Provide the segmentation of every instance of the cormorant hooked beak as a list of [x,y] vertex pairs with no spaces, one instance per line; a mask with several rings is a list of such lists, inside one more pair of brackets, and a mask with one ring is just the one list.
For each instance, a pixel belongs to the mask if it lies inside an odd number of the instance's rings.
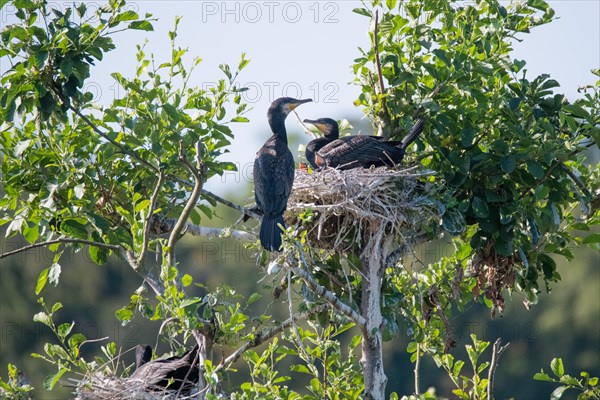
[[299,99],[301,100],[295,99],[290,99],[290,101],[286,104],[288,112],[292,111],[299,106],[305,103],[312,102],[313,100],[309,98],[310,99]]
[[306,119],[302,122],[310,124],[314,126],[326,137],[332,139],[337,139],[339,136],[339,132],[338,125],[336,121],[330,118],[319,118],[321,119],[314,120]]

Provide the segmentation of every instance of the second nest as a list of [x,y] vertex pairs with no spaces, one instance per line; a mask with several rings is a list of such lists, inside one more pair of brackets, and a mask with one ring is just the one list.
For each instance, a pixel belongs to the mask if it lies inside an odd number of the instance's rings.
[[[398,238],[415,236],[423,232],[426,225],[438,220],[439,211],[433,198],[435,194],[434,185],[428,182],[428,178],[433,172],[418,170],[416,166],[400,170],[394,170],[383,167],[374,169],[354,169],[343,171],[335,169],[327,169],[309,174],[305,171],[296,171],[293,189],[289,199],[285,219],[288,226],[294,225],[304,219],[302,225],[308,232],[308,239],[315,247],[337,251],[347,250],[356,243],[365,247],[371,246],[363,240],[375,240],[379,242],[383,236],[391,234]],[[312,218],[305,219],[301,217],[309,208],[312,212]],[[365,236],[367,228],[370,233]]]

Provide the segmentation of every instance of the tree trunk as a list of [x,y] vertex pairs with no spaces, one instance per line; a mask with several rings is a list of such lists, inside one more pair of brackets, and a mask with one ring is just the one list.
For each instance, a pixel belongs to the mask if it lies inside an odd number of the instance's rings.
[[[383,276],[385,271],[385,259],[392,241],[391,237],[383,239],[380,245],[367,250],[367,255],[361,259],[363,277],[361,307],[361,315],[365,318],[366,322],[362,335],[362,350],[361,365],[363,369],[364,393],[365,398],[371,400],[383,400],[385,396],[385,389],[387,382],[383,364],[382,339],[383,316],[381,310],[381,293]],[[366,237],[364,243],[369,243]],[[376,243],[375,239],[371,243]]]

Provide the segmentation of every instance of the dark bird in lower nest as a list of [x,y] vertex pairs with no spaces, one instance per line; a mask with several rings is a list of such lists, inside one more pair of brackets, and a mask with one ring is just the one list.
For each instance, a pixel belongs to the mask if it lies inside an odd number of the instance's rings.
[[313,140],[307,146],[306,157],[315,170],[328,167],[344,170],[362,167],[365,168],[385,166],[394,166],[403,160],[406,149],[422,132],[424,124],[424,119],[420,118],[415,122],[410,132],[400,141],[385,141],[383,137],[377,136],[356,135],[339,138],[339,131],[337,122],[329,118],[322,118],[317,120],[305,120],[304,122],[311,123],[324,134],[324,137]]
[[291,151],[289,150],[285,122],[287,115],[299,105],[312,101],[311,99],[300,100],[288,97],[284,97],[273,101],[267,113],[269,125],[273,134],[265,143],[257,153],[254,165],[254,188],[256,204],[263,212],[263,218],[260,231],[260,243],[267,251],[280,251],[282,243],[282,231],[278,225],[285,226],[283,216],[287,206],[287,202],[293,185],[294,175],[294,160]]
[[136,369],[129,378],[142,381],[148,389],[158,389],[167,388],[170,390],[189,390],[196,386],[199,380],[199,370],[198,366],[199,362],[198,353],[199,348],[197,345],[182,356],[175,356],[161,359],[161,358],[150,361],[152,354],[152,350],[150,346],[146,345],[138,345],[136,348]]

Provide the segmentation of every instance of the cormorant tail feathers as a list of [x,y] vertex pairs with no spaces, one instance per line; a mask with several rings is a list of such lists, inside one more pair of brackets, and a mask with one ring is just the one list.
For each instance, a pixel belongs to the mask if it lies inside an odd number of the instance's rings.
[[424,126],[424,119],[423,117],[419,117],[415,122],[409,133],[402,139],[401,143],[400,148],[405,149],[422,133]]
[[261,244],[266,250],[271,251],[280,251],[282,243],[282,230],[279,228],[278,223],[285,227],[283,216],[284,215],[272,216],[264,214],[261,226],[260,233],[260,240]]

